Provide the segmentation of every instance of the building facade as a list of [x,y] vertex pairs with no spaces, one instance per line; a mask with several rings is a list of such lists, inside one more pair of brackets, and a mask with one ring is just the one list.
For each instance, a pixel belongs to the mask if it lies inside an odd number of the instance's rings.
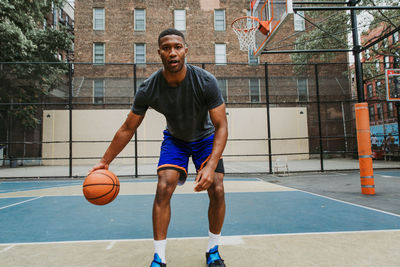
[[[364,68],[370,73],[370,77],[365,79],[364,88],[364,95],[366,100],[369,104],[369,109],[371,133],[376,135],[378,138],[379,146],[383,145],[383,141],[389,133],[394,135],[395,141],[398,145],[399,140],[398,133],[398,102],[392,101],[386,101],[386,92],[385,69],[400,69],[400,57],[384,51],[396,50],[399,46],[399,32],[396,32],[387,38],[368,49],[363,52],[363,56],[362,63],[364,64]],[[380,26],[370,30],[366,34],[362,35],[361,40],[364,45],[368,45],[368,40],[373,40],[382,35],[382,31],[384,30],[384,25],[380,25]]]

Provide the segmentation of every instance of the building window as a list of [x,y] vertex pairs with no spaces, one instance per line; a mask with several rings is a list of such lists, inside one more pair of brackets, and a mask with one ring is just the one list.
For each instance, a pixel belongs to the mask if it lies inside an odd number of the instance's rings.
[[225,17],[225,10],[214,10],[214,25],[215,31],[224,31],[226,30]]
[[379,95],[381,91],[382,87],[381,89],[381,85],[382,85],[380,81],[376,81],[376,84],[375,89],[376,95]]
[[305,31],[305,21],[303,17],[304,17],[304,11],[296,11],[298,12],[294,14],[294,30],[297,31]]
[[390,63],[389,56],[385,56],[384,59],[384,63],[385,69],[389,69],[390,67]]
[[134,30],[137,31],[145,31],[146,29],[146,14],[145,9],[135,9],[134,12]]
[[379,48],[379,47],[378,43],[377,43],[373,45],[373,48],[376,50],[380,49]]
[[380,65],[379,60],[376,60],[375,63],[376,71],[379,72],[380,72]]
[[93,48],[93,63],[98,64],[104,64],[105,62],[105,47],[104,43],[94,43]]
[[250,97],[250,102],[253,103],[259,103],[260,101],[260,80],[258,79],[249,79]]
[[383,116],[382,105],[380,104],[375,105],[377,106],[378,121],[379,120],[383,120]]
[[224,101],[227,102],[228,92],[228,80],[226,79],[222,79],[218,78],[217,81],[218,81],[218,85],[221,91]]
[[370,57],[370,53],[369,49],[366,49],[365,51],[365,55],[366,59],[369,59]]
[[395,32],[393,35],[393,44],[396,44],[399,40],[399,32]]
[[254,56],[254,52],[251,50],[249,50],[248,53],[248,61],[249,65],[255,65],[259,64],[259,58],[258,56]]
[[105,87],[104,80],[102,79],[97,79],[93,81],[93,103],[96,104],[102,104],[106,101],[104,101],[105,91]]
[[367,87],[367,95],[368,97],[372,97],[373,95],[373,88],[372,84],[368,84]]
[[370,121],[374,121],[375,119],[374,110],[374,106],[369,106],[369,113]]
[[298,96],[298,100],[299,102],[303,102],[308,101],[308,79],[306,78],[298,78],[297,81]]
[[388,117],[392,118],[394,117],[394,113],[393,104],[392,102],[389,102],[387,103]]
[[135,44],[134,47],[134,63],[139,64],[145,64],[146,62],[146,48],[145,44]]
[[174,10],[174,25],[175,29],[183,31],[187,30],[186,29],[186,11],[184,10]]
[[227,63],[226,54],[226,44],[215,44],[215,63],[218,64],[225,64]]
[[96,30],[104,30],[105,26],[105,12],[104,8],[93,8],[93,29]]

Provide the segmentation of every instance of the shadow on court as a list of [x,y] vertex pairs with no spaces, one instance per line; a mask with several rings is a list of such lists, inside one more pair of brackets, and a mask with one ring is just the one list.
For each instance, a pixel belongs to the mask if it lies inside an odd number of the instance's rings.
[[[398,266],[400,258],[396,248],[400,248],[400,197],[397,192],[400,188],[400,171],[375,171],[376,196],[363,196],[360,192],[359,175],[355,172],[291,175],[284,177],[266,176],[226,177],[225,182],[227,208],[220,251],[228,266]],[[82,195],[81,180],[74,179],[59,181],[0,181],[0,266],[149,266],[153,253],[151,212],[156,184],[156,179],[121,179],[121,192],[115,201],[105,206],[96,206],[87,202]],[[193,193],[193,178],[177,189],[172,200],[172,219],[170,224],[167,248],[167,266],[206,266],[204,253],[207,243],[208,224],[207,219],[208,198],[206,193]]]

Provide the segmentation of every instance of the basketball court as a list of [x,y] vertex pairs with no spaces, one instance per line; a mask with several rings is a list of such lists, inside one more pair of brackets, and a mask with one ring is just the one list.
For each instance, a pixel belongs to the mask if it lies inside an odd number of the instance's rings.
[[[314,178],[304,174],[300,176],[293,175],[286,177],[267,176],[258,178],[244,177],[226,177],[225,182],[227,209],[222,235],[221,253],[229,266],[397,266],[400,256],[395,252],[400,246],[400,216],[397,214],[344,201],[297,189],[303,177]],[[0,185],[0,260],[3,266],[147,266],[152,259],[153,250],[151,213],[157,179],[121,179],[120,195],[111,203],[105,206],[95,206],[86,201],[82,194],[82,179],[60,181],[2,181]],[[205,266],[204,250],[207,244],[207,216],[208,198],[206,193],[193,193],[193,177],[185,185],[178,187],[172,200],[172,217],[168,234],[167,255],[168,266],[188,266],[188,259],[194,260],[189,266]],[[400,179],[400,174],[397,170],[380,174]],[[355,181],[358,173],[339,174]],[[335,188],[337,192],[346,193],[344,188]],[[280,185],[290,183],[290,178],[295,187]],[[329,178],[329,175],[320,175],[319,179]],[[360,198],[362,193],[354,192]],[[342,187],[341,183],[337,183],[337,187]]]

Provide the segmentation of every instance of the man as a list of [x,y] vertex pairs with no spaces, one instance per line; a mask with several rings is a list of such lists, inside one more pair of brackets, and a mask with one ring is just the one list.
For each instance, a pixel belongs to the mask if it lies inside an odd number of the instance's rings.
[[147,109],[151,107],[166,116],[167,128],[164,132],[164,138],[161,148],[160,157],[157,170],[158,176],[158,183],[153,208],[153,228],[155,252],[151,267],[159,267],[166,266],[165,252],[167,232],[171,214],[170,201],[177,184],[183,184],[187,178],[188,160],[191,155],[197,171],[194,191],[199,192],[207,189],[210,201],[208,210],[209,228],[209,241],[206,253],[206,259],[208,266],[225,266],[218,251],[218,244],[225,214],[224,188],[223,183],[224,169],[221,157],[226,144],[228,132],[225,105],[215,77],[209,73],[197,67],[185,64],[185,58],[188,52],[184,36],[181,32],[174,29],[168,29],[160,33],[158,40],[159,47],[158,52],[163,63],[163,68],[152,74],[140,87],[135,97],[131,111],[126,120],[117,132],[101,160],[92,170],[107,168],[111,162],[122,150],[131,139],[134,133],[143,120]]

